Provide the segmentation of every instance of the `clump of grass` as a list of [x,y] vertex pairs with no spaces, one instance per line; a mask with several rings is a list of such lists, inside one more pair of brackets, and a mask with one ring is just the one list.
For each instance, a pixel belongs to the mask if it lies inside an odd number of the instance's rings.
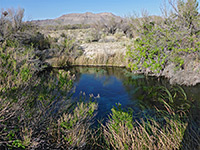
[[112,112],[106,125],[102,125],[102,129],[105,146],[105,149],[120,149],[124,150],[129,149],[168,149],[168,150],[184,148],[187,149],[198,149],[199,145],[200,138],[199,137],[198,125],[199,121],[194,119],[192,116],[188,116],[189,109],[184,109],[177,107],[173,108],[171,104],[176,102],[174,98],[178,95],[187,98],[183,90],[175,88],[171,91],[165,88],[161,87],[159,97],[157,94],[158,101],[164,106],[160,109],[156,108],[153,114],[148,114],[136,115],[130,108],[129,111],[122,110],[120,104],[116,107],[112,108]]
[[58,119],[57,124],[55,124],[51,130],[49,130],[52,135],[52,140],[58,144],[56,145],[60,145],[62,149],[63,148],[65,149],[68,148],[73,149],[77,149],[85,147],[88,141],[88,138],[90,134],[90,127],[92,118],[95,116],[95,111],[97,108],[97,104],[93,102],[87,103],[80,102],[82,103],[78,103],[76,108],[74,109],[72,113],[65,113]]
[[[106,126],[103,126],[103,130],[105,139],[107,144],[107,149],[113,148],[116,149],[172,149],[179,149],[182,140],[184,135],[184,132],[187,126],[187,123],[182,122],[180,116],[177,116],[171,109],[166,106],[167,110],[168,108],[168,113],[172,115],[165,117],[164,117],[162,113],[161,113],[159,117],[163,120],[164,123],[160,123],[155,119],[147,115],[145,119],[140,119],[136,121],[133,121],[134,119],[131,114],[127,112],[123,112],[122,110],[113,109],[109,123],[108,122]],[[117,119],[115,114],[119,114]]]

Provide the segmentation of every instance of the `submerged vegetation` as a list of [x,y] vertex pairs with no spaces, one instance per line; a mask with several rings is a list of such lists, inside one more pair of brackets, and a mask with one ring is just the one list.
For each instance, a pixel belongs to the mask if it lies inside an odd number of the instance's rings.
[[[181,87],[177,86],[168,87],[146,86],[140,89],[141,95],[137,99],[142,99],[144,103],[154,103],[151,108],[143,104],[140,105],[142,111],[136,114],[131,108],[122,109],[121,104],[117,104],[111,109],[111,113],[105,123],[99,122],[99,126],[93,127],[94,119],[98,111],[98,104],[92,96],[90,100],[81,99],[75,100],[72,98],[75,76],[65,69],[52,69],[52,63],[58,63],[54,66],[63,67],[69,65],[68,59],[72,58],[76,58],[83,53],[80,46],[80,42],[73,38],[63,33],[61,43],[56,38],[46,37],[38,31],[38,28],[30,23],[22,21],[24,10],[19,8],[18,10],[9,9],[2,12],[0,20],[0,149],[118,149],[122,150],[135,149],[200,149],[200,136],[198,112],[192,112],[194,106],[199,112],[200,104],[194,104],[195,100],[188,99],[187,95]],[[169,1],[173,11],[169,14],[163,9],[166,15],[163,19],[154,20],[150,17],[144,16],[143,19],[134,19],[130,25],[126,23],[119,25],[113,21],[106,25],[96,25],[94,28],[102,27],[104,32],[99,35],[94,35],[93,39],[88,41],[98,41],[100,36],[104,34],[115,34],[115,36],[122,36],[116,34],[119,27],[129,38],[132,38],[130,27],[137,27],[133,29],[139,36],[135,41],[134,45],[128,46],[127,58],[129,59],[129,67],[133,70],[141,70],[149,68],[150,73],[161,74],[166,66],[172,61],[175,65],[175,69],[185,69],[189,56],[194,62],[199,62],[199,49],[200,45],[199,36],[199,21],[198,2],[195,0],[189,0],[185,1],[179,0],[176,4]],[[49,62],[51,57],[60,58],[55,62]],[[64,28],[74,28],[66,25]],[[88,28],[88,26],[82,26],[82,28]],[[134,82],[137,78],[130,80]]]

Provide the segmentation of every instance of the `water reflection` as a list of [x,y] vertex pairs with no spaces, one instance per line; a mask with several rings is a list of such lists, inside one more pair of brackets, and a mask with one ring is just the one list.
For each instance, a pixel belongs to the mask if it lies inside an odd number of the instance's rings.
[[124,87],[123,78],[123,71],[125,71],[121,69],[107,68],[82,68],[78,67],[80,68],[72,68],[71,72],[76,74],[76,78],[77,78],[74,84],[76,88],[75,92],[73,96],[75,98],[79,97],[80,93],[83,92],[86,94],[86,97],[89,97],[89,94],[93,94],[96,98],[96,96],[100,96],[101,97],[96,99],[98,103],[98,111],[97,118],[99,119],[104,118],[110,113],[111,109],[116,103],[120,103],[124,107],[130,106],[136,110],[138,109],[136,106],[137,101],[135,101],[136,98],[133,99],[131,96],[134,96],[134,91],[134,90],[131,91],[133,94],[131,95],[127,92],[125,85]]
[[[165,96],[168,94],[165,88],[171,90],[172,96],[176,99],[172,105],[177,106],[188,103],[185,99],[183,94],[182,96],[178,90],[174,90],[174,86],[170,85],[168,81],[164,78],[160,78],[150,77],[142,75],[135,75],[131,73],[125,69],[121,68],[103,67],[94,67],[96,68],[88,67],[75,67],[70,70],[70,72],[76,75],[76,79],[74,84],[76,88],[73,98],[79,97],[80,93],[84,92],[89,99],[89,95],[92,94],[96,96],[100,95],[100,98],[96,99],[99,105],[97,119],[104,118],[109,114],[112,107],[118,103],[122,104],[122,108],[128,108],[128,107],[132,108],[135,113],[136,114],[144,110],[148,112],[151,108],[158,107],[162,105],[157,99],[158,96]],[[194,92],[193,97],[190,93],[190,99],[194,99],[197,94]],[[191,88],[181,87],[181,88],[191,91]],[[194,90],[200,92],[198,88]],[[165,89],[158,89],[162,87]]]

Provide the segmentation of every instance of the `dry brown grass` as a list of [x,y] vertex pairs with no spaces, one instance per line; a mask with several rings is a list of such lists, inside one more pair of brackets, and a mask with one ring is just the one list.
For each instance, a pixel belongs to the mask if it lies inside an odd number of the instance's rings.
[[84,66],[113,66],[124,67],[128,64],[125,59],[123,53],[119,52],[120,53],[117,53],[113,55],[102,54],[98,54],[94,55],[94,57],[93,58],[89,58],[85,56],[81,56],[76,59],[71,62],[73,63],[69,63],[73,66],[73,65]]

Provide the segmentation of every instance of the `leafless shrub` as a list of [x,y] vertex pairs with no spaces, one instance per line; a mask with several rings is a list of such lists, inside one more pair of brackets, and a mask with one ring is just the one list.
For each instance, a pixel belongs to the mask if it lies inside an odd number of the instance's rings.
[[147,25],[150,24],[160,24],[162,21],[162,17],[156,16],[149,16],[149,14],[147,10],[143,10],[141,14],[141,18],[139,15],[135,14],[134,14],[130,17],[128,18],[130,26],[131,29],[132,27],[132,31],[135,37],[141,37],[139,36],[143,35],[144,31],[147,29]]
[[98,31],[102,31],[107,34],[115,34],[117,30],[127,30],[127,24],[124,23],[126,22],[122,20],[124,19],[118,20],[117,20],[113,18],[112,17],[109,21],[103,22],[98,22],[92,25],[93,28]]
[[21,29],[22,27],[23,22],[22,21],[24,14],[24,9],[19,8],[15,10],[16,9],[10,9],[10,8],[6,10],[2,9],[1,11],[0,22],[0,32],[1,36],[5,37],[12,33],[17,31]]

